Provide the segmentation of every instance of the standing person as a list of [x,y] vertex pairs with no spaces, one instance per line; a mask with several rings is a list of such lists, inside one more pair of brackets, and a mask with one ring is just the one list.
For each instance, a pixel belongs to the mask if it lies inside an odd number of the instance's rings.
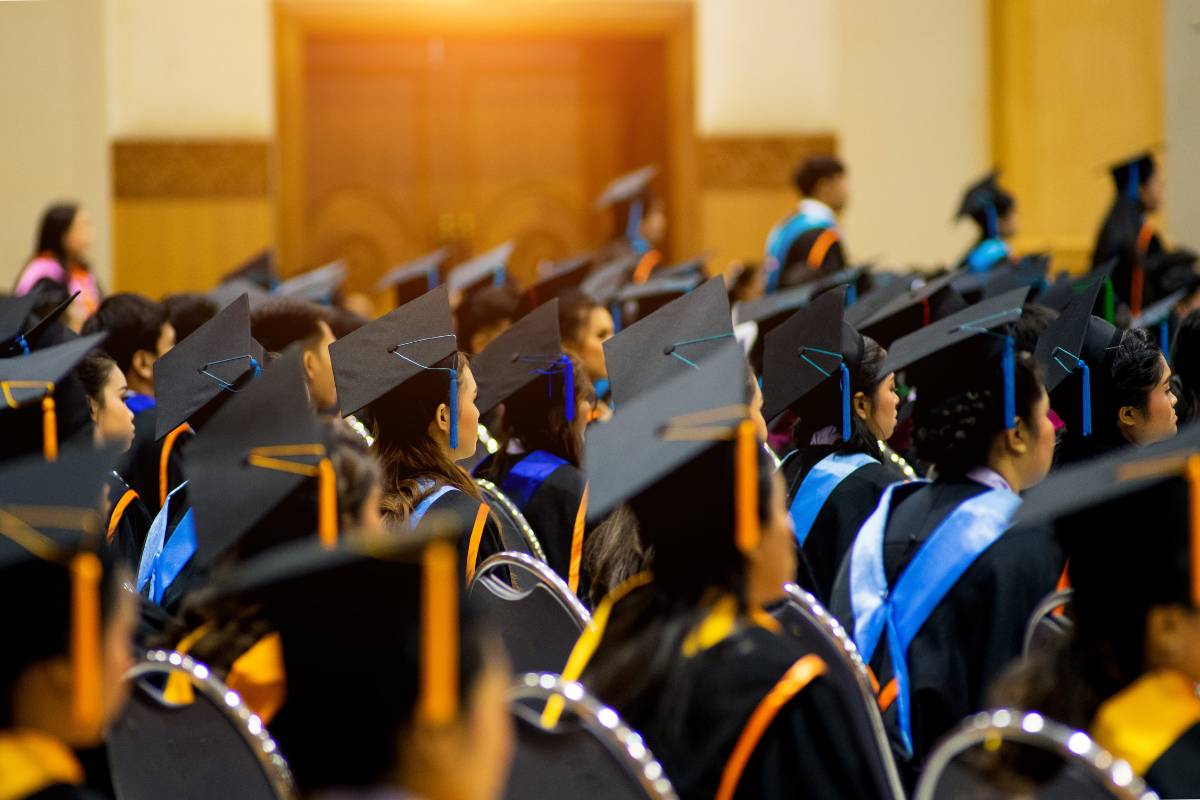
[[1012,250],[1008,242],[1017,232],[1017,211],[1015,198],[1001,187],[997,181],[998,173],[994,171],[968,188],[958,211],[958,218],[968,217],[976,223],[980,230],[980,237],[959,262],[959,268],[975,273],[983,273],[1012,260]]
[[773,227],[767,240],[764,262],[767,293],[772,293],[780,288],[798,284],[841,270],[847,262],[836,221],[848,201],[846,169],[841,161],[831,156],[814,156],[805,160],[794,174],[794,184],[801,196],[797,211]]
[[654,270],[664,263],[663,249],[666,241],[668,221],[663,200],[653,193],[651,185],[658,171],[656,166],[649,165],[618,177],[609,183],[596,202],[597,209],[613,208],[617,210],[616,221],[617,228],[614,240],[609,246],[607,256],[631,254],[637,259],[631,278],[633,283],[644,283],[649,279]]
[[51,205],[43,214],[33,257],[20,274],[15,289],[16,295],[24,295],[36,290],[47,291],[47,306],[52,306],[69,296],[79,292],[79,298],[68,308],[64,321],[71,330],[79,332],[85,320],[98,308],[101,298],[101,290],[88,265],[88,256],[94,235],[87,211],[73,203]]

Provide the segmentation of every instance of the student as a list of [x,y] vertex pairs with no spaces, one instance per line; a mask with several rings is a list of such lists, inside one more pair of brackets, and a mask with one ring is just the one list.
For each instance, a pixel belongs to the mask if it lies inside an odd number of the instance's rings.
[[[760,608],[780,599],[795,570],[795,551],[783,500],[783,489],[747,418],[740,380],[746,365],[739,347],[728,343],[703,365],[632,402],[592,434],[587,459],[589,476],[594,474],[591,513],[596,520],[626,502],[649,554],[648,570],[621,584],[596,610],[597,627],[580,637],[564,673],[568,679],[577,678],[643,736],[681,798],[787,798],[801,791],[815,797],[879,797],[884,788],[871,785],[870,773],[844,727],[829,723],[848,713],[824,676],[826,664],[780,630]],[[762,716],[766,697],[773,698],[763,724],[749,722]]]
[[11,464],[0,477],[0,509],[25,523],[18,532],[8,525],[0,534],[0,634],[6,644],[0,650],[0,796],[16,800],[97,799],[101,796],[84,788],[85,772],[73,750],[87,750],[99,745],[109,725],[118,717],[129,688],[123,677],[132,662],[132,634],[137,619],[136,602],[122,587],[128,573],[92,547],[97,540],[80,529],[48,529],[31,513],[38,508],[69,509],[83,528],[100,525],[99,503],[112,452],[81,451],[50,463],[37,460]]
[[1121,330],[1090,313],[1099,287],[1095,287],[1076,298],[1039,339],[1036,356],[1044,369],[1054,409],[1067,428],[1055,459],[1062,465],[1093,458],[1130,444],[1142,446],[1173,437],[1176,432],[1175,395],[1172,390],[1170,367],[1150,335],[1144,329]]
[[[301,797],[307,800],[364,800],[387,797],[439,800],[500,800],[515,744],[508,694],[513,679],[501,644],[469,607],[460,608],[453,542],[407,537],[369,545],[348,540],[332,553],[306,542],[248,563],[215,589],[241,599],[244,606],[257,606],[278,632],[287,686],[286,701],[270,729],[290,767]],[[368,611],[374,608],[387,610],[383,617]]]
[[[1200,797],[1200,703],[1194,689],[1200,678],[1200,599],[1196,592],[1196,525],[1192,510],[1196,501],[1196,436],[1194,432],[1148,450],[1127,450],[1122,456],[1065,469],[1029,495],[1019,517],[1032,523],[1052,519],[1071,556],[1069,572],[1073,593],[1069,607],[1074,631],[1056,647],[1037,652],[1030,662],[1015,669],[995,691],[997,703],[1030,709],[1076,728],[1088,730],[1099,745],[1126,762],[1162,797]],[[1128,546],[1133,531],[1139,532],[1136,546]]]
[[1173,389],[1178,402],[1176,408],[1179,427],[1200,418],[1200,309],[1189,313],[1180,323],[1174,338],[1174,347],[1171,359],[1174,380]]
[[[563,349],[582,365],[588,379],[592,383],[602,403],[608,395],[608,374],[603,344],[614,336],[614,321],[610,311],[579,289],[567,289],[559,297],[559,328],[562,340]],[[602,418],[607,419],[611,414],[606,405],[598,409]]]
[[314,303],[287,297],[281,297],[267,302],[251,312],[251,334],[269,353],[281,353],[293,344],[300,343],[309,396],[318,413],[336,414],[337,400],[331,361],[328,348],[336,339],[327,318],[326,310]]
[[586,513],[587,480],[582,470],[585,431],[596,401],[593,388],[581,366],[563,351],[558,328],[558,299],[540,306],[494,341],[471,363],[479,385],[478,409],[484,414],[503,402],[505,409],[501,428],[494,432],[501,447],[474,471],[493,482],[516,504],[531,526],[545,552],[549,565],[567,582],[572,591],[579,592]]
[[486,555],[503,550],[498,530],[477,487],[457,462],[475,455],[479,411],[475,404],[477,389],[473,373],[453,334],[446,286],[442,286],[335,342],[330,348],[341,412],[348,415],[367,408],[374,423],[375,450],[384,470],[384,520],[393,530],[417,529],[426,516],[452,518],[461,534],[460,557],[467,579]]
[[916,386],[915,443],[923,459],[933,463],[936,479],[890,486],[858,534],[834,584],[831,610],[851,635],[881,682],[880,705],[903,773],[913,782],[935,742],[964,718],[984,707],[986,689],[1010,660],[1020,655],[1026,619],[1036,604],[1055,587],[1064,561],[1048,531],[1009,530],[1022,493],[1043,479],[1050,468],[1055,441],[1047,397],[1033,357],[1015,352],[1006,328],[1021,312],[1024,289],[974,306],[894,343],[881,372],[907,369]]
[[968,188],[958,211],[958,218],[968,217],[976,223],[980,230],[979,240],[973,245],[959,262],[959,268],[972,273],[985,273],[1002,264],[1010,263],[1014,258],[1008,241],[1017,234],[1017,212],[1015,198],[997,184],[998,173],[994,171]]
[[652,191],[652,183],[658,172],[656,165],[648,165],[617,177],[608,184],[596,201],[596,209],[615,208],[615,235],[603,256],[610,258],[630,254],[636,259],[630,278],[633,283],[645,283],[664,260],[662,249],[666,241],[668,221],[663,200]]
[[23,269],[16,283],[15,294],[21,296],[37,291],[45,291],[46,307],[50,307],[77,293],[79,298],[67,311],[64,322],[69,329],[78,333],[85,319],[95,311],[101,301],[101,291],[95,278],[88,265],[88,257],[93,237],[90,218],[86,211],[73,202],[51,205],[44,213],[40,224],[34,257]]
[[166,296],[162,301],[175,332],[177,341],[182,341],[202,325],[216,315],[219,309],[216,303],[206,295],[199,293],[179,293]]
[[516,318],[520,295],[513,287],[503,285],[486,287],[467,295],[463,300],[456,313],[458,338],[467,346],[467,352],[472,355],[482,352],[491,341],[508,329]]
[[767,294],[780,288],[798,284],[843,269],[847,262],[837,225],[837,216],[844,210],[848,197],[845,165],[833,156],[814,156],[805,160],[794,174],[794,184],[802,198],[797,211],[776,225],[768,236],[764,261]]
[[[863,523],[873,510],[887,486],[904,478],[881,455],[878,442],[890,438],[895,429],[899,402],[893,373],[880,372],[887,355],[872,339],[862,336],[842,320],[845,289],[838,289],[821,296],[766,335],[764,383],[764,417],[771,420],[790,408],[797,418],[792,430],[792,450],[784,459],[782,470],[796,542],[814,583],[804,586],[827,604],[839,566]],[[799,580],[805,584],[807,575],[802,569]]]

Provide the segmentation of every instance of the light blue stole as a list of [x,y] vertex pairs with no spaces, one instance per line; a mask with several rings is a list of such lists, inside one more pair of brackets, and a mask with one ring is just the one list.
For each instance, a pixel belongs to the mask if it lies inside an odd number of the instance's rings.
[[827,456],[812,467],[799,486],[789,508],[798,547],[803,546],[819,513],[833,492],[845,478],[862,467],[880,462],[864,453],[839,454],[835,453]]

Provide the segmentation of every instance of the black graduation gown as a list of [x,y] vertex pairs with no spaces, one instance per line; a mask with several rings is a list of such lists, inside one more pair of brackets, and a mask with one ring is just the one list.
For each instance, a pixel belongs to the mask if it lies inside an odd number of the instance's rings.
[[1144,252],[1139,252],[1138,240],[1145,219],[1138,200],[1121,195],[1114,202],[1104,220],[1098,233],[1092,259],[1092,267],[1099,267],[1116,257],[1117,263],[1112,275],[1113,288],[1119,302],[1129,306],[1132,283],[1135,267],[1140,263],[1146,271],[1142,294],[1142,307],[1160,298],[1152,275],[1156,263],[1165,251],[1157,232],[1151,236]]
[[1103,457],[1123,447],[1129,446],[1129,442],[1114,436],[1105,437],[1095,432],[1090,436],[1085,437],[1072,435],[1067,431],[1056,447],[1054,458],[1054,468],[1057,469]]
[[[471,535],[475,522],[480,502],[461,490],[452,489],[439,497],[429,508],[418,523],[417,530],[420,531],[435,517],[452,520],[455,527],[460,531],[459,548],[460,573],[465,576]],[[482,533],[474,563],[475,567],[483,563],[486,558],[504,550],[495,517],[489,514]]]
[[[829,496],[815,520],[802,549],[813,586],[804,586],[824,604],[828,605],[841,562],[850,548],[859,529],[874,510],[887,485],[903,480],[903,476],[885,463],[864,465],[843,479]],[[790,507],[802,482],[815,465],[836,450],[832,445],[817,445],[799,449],[788,456],[783,466],[783,474],[787,489],[787,503]]]
[[[795,662],[807,654],[798,642],[759,627],[746,628],[686,661],[686,679],[692,686],[680,743],[672,747],[652,720],[656,709],[648,708],[644,715],[621,713],[626,722],[641,734],[683,800],[710,800],[715,794],[728,759],[753,711]],[[848,714],[842,700],[824,677],[817,677],[782,707],[759,741],[744,769],[735,798],[877,798],[885,796],[885,788],[872,785],[871,773],[844,727],[835,722]]]
[[[826,247],[822,238],[831,228],[814,228],[800,235],[791,246],[783,263],[780,284],[781,288],[798,285],[844,270],[847,262],[839,234],[837,239]],[[813,250],[819,243],[825,252],[817,253]],[[815,264],[810,262],[810,258],[814,260]]]
[[33,794],[27,796],[22,800],[105,800],[106,796],[83,786],[60,783],[45,788]]
[[1200,721],[1172,743],[1170,747],[1154,762],[1144,776],[1145,782],[1162,797],[1200,797]]
[[[134,438],[120,471],[130,486],[137,492],[145,507],[153,518],[160,508],[160,468],[162,448],[165,440],[155,440],[157,411],[152,405],[134,416]],[[185,434],[176,440],[168,460],[168,492],[184,480],[182,455],[184,442],[191,434]]]
[[108,540],[109,549],[119,559],[136,570],[149,529],[153,519],[137,493],[114,471],[109,478],[108,485],[109,489],[108,500],[111,509],[105,531],[111,531]]
[[[1021,654],[1026,623],[1038,602],[1055,589],[1066,560],[1051,528],[1036,526],[1008,530],[975,560],[931,614],[908,647],[908,660],[913,758],[899,767],[911,787],[934,743],[968,716],[988,706],[987,690],[1012,660]],[[887,584],[891,587],[925,541],[956,507],[987,490],[982,484],[967,480],[912,484],[895,489],[884,541],[884,562]],[[855,629],[850,600],[850,557],[843,562],[833,592],[831,611],[851,635]],[[893,678],[886,638],[880,640],[870,664],[883,687]],[[898,703],[893,702],[883,716],[894,742],[899,742]]]

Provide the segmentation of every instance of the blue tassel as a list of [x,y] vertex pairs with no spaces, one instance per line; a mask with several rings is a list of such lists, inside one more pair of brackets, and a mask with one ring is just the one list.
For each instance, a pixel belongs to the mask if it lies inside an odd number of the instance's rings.
[[497,287],[505,285],[506,281],[506,269],[505,265],[499,265],[493,272],[493,286],[497,286]]
[[21,350],[23,355],[27,356],[31,354],[31,349],[24,335],[20,334],[17,336],[16,343]]
[[985,205],[987,238],[998,238],[998,228],[997,213],[993,202],[989,200]]
[[427,281],[427,291],[431,291],[439,285],[439,273],[437,267],[433,267],[427,271],[426,275]]
[[459,445],[459,438],[458,421],[459,417],[458,384],[458,376],[457,369],[449,369],[450,379],[449,408],[450,419],[449,442],[449,446],[451,450],[457,449]]
[[622,323],[621,304],[615,301],[610,304],[610,314],[613,320],[613,326],[614,334],[619,333],[622,329]]
[[1090,385],[1090,370],[1087,364],[1080,358],[1078,365],[1082,372],[1083,389],[1082,390],[1083,418],[1081,436],[1090,436],[1092,432],[1092,409]]
[[641,237],[640,228],[644,213],[643,204],[639,198],[630,203],[625,235],[628,242],[639,256],[650,250],[650,243]]
[[1015,402],[1015,360],[1014,341],[1011,336],[1005,336],[1002,364],[1004,391],[1004,411],[1006,428],[1013,429],[1016,425]]
[[1128,182],[1126,188],[1126,193],[1129,198],[1135,200],[1140,199],[1140,165],[1135,161],[1130,166]]
[[855,305],[857,301],[857,287],[852,283],[847,286],[845,298],[845,306],[848,307]]
[[569,356],[563,354],[560,359],[560,362],[563,372],[564,412],[567,423],[573,422],[575,418],[575,393],[572,363]]
[[254,377],[257,378],[261,376],[262,372],[261,366],[257,360],[252,355],[249,358],[251,368],[254,374]]
[[848,369],[843,361],[840,365],[840,384],[842,400],[842,440],[848,442],[850,438],[850,428],[851,424],[850,407],[850,377]]
[[1159,331],[1160,349],[1164,357],[1169,360],[1170,358],[1169,349],[1170,343],[1169,338],[1169,321],[1165,319],[1159,323]]

